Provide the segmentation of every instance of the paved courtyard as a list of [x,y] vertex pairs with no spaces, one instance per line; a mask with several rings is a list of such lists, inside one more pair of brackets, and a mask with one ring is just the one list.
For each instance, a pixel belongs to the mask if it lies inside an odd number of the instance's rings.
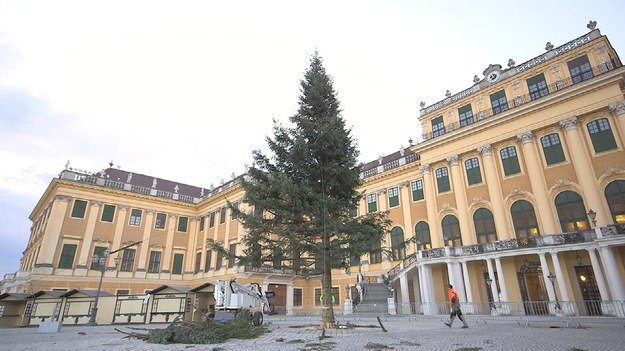
[[209,350],[220,351],[271,350],[459,350],[467,351],[480,350],[533,350],[592,351],[607,350],[620,351],[625,349],[625,320],[619,319],[599,318],[595,319],[547,318],[521,319],[513,317],[492,317],[468,316],[470,329],[461,329],[461,323],[457,320],[451,329],[443,324],[445,318],[417,316],[381,317],[382,324],[387,331],[383,331],[375,317],[352,317],[336,316],[340,325],[350,323],[358,327],[326,330],[326,338],[319,340],[322,333],[318,326],[321,317],[315,316],[265,316],[270,332],[256,339],[248,340],[230,340],[221,344],[196,345],[184,344],[152,344],[136,339],[130,339],[115,329],[127,332],[142,332],[130,328],[165,328],[167,325],[124,325],[88,327],[84,326],[63,326],[60,333],[39,333],[37,327],[17,328],[0,328],[0,350],[90,350]]

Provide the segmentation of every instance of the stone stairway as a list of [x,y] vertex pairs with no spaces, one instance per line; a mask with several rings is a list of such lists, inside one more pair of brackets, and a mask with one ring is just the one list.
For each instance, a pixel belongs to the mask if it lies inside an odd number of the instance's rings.
[[392,296],[390,291],[386,285],[382,283],[364,283],[364,290],[363,299],[354,308],[354,314],[388,314],[388,298]]

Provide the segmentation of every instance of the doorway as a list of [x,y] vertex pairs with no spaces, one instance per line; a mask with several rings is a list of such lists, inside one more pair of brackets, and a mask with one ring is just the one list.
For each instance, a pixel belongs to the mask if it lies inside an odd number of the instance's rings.
[[541,267],[539,262],[524,261],[526,262],[521,266],[518,274],[518,278],[522,300],[524,305],[524,310],[526,315],[549,315],[549,300],[544,283],[544,280]]
[[593,269],[589,264],[584,266],[575,266],[575,271],[578,284],[581,292],[583,302],[579,307],[582,315],[597,316],[603,315],[601,308],[601,296],[597,284]]
[[283,315],[287,313],[287,284],[269,284],[267,289],[274,292],[274,296],[269,299],[271,309],[272,313]]

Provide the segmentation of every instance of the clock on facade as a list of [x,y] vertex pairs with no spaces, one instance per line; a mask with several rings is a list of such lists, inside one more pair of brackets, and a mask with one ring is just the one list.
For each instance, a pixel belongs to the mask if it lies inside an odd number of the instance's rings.
[[490,73],[489,73],[487,77],[487,81],[491,83],[497,82],[499,80],[501,73],[498,71],[494,71]]

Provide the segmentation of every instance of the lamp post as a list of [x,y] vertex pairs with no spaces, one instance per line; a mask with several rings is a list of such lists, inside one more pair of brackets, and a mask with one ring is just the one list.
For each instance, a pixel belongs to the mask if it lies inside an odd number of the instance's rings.
[[555,301],[554,303],[554,307],[558,310],[562,309],[561,308],[559,304],[557,294],[555,288],[555,281],[556,277],[551,271],[547,277],[550,281],[552,285],[552,288],[554,292]]
[[[489,291],[491,292],[490,295],[492,295],[491,285],[493,281],[490,277],[489,275],[486,279],[486,282],[488,286]],[[490,304],[490,308],[491,310],[495,309],[494,296],[492,296],[492,300],[494,300],[489,303]]]
[[[106,270],[106,261],[110,253],[110,250],[105,250],[101,256],[94,254],[92,258],[92,264],[98,268],[100,272],[100,277],[95,299],[93,307],[91,311],[89,323],[88,321],[87,326],[93,326],[97,325],[96,318],[98,307],[97,308],[98,303],[104,274]],[[114,260],[116,268],[117,267],[121,258],[115,256]]]

